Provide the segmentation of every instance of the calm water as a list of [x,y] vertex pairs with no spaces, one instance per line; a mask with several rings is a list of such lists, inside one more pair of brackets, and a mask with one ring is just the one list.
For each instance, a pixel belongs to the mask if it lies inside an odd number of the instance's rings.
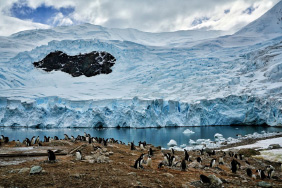
[[[191,139],[195,140],[200,139],[209,139],[214,140],[214,135],[217,133],[223,134],[224,138],[232,137],[236,138],[236,134],[244,135],[249,134],[256,132],[260,133],[261,131],[272,132],[282,131],[282,128],[254,126],[208,126],[204,127],[190,127],[156,128],[135,129],[133,128],[123,128],[119,129],[115,128],[102,129],[84,128],[71,128],[49,129],[42,129],[20,128],[0,128],[0,135],[8,136],[12,140],[18,140],[23,141],[26,137],[30,138],[33,136],[39,136],[42,141],[44,137],[44,135],[52,137],[56,135],[60,138],[64,138],[64,133],[69,134],[69,138],[72,134],[75,138],[78,135],[84,135],[84,132],[91,134],[91,136],[109,138],[113,137],[126,143],[133,141],[136,143],[140,141],[145,141],[156,146],[161,146],[167,148],[167,143],[172,139],[176,140],[178,146],[184,144],[189,145],[189,140]],[[183,134],[183,130],[189,129],[195,133],[193,134]]]

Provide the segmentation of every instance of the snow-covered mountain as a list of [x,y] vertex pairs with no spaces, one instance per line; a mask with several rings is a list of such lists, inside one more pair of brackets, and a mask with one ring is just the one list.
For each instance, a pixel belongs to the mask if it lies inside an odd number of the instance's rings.
[[[281,18],[282,1],[260,18],[233,35],[223,36],[224,32],[216,31],[181,31],[169,33],[147,33],[132,29],[113,29],[87,24],[76,26],[61,27],[45,30],[33,30],[20,32],[7,37],[0,37],[0,125],[5,126],[94,127],[102,126],[107,127],[145,127],[168,126],[203,125],[256,124],[282,125],[281,99],[282,87],[282,34],[281,23],[276,22]],[[87,77],[83,76],[73,77],[66,73],[59,71],[46,72],[35,68],[32,63],[40,61],[50,53],[57,50],[62,51],[69,55],[75,55],[87,53],[94,51],[104,51],[113,55],[117,59],[110,74]]]

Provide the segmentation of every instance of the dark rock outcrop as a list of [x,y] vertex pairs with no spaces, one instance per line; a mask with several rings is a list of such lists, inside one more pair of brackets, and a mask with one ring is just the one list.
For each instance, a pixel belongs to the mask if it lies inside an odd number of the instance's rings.
[[87,77],[89,77],[101,74],[108,74],[112,72],[111,67],[115,64],[114,62],[116,61],[115,57],[110,54],[111,53],[104,52],[100,52],[94,51],[89,53],[76,55],[74,56],[70,56],[66,54],[61,51],[56,51],[50,53],[42,60],[38,62],[34,62],[33,65],[38,68],[42,68],[45,71],[49,72],[55,70],[59,70],[70,74],[74,77],[78,77],[79,76],[84,75]]

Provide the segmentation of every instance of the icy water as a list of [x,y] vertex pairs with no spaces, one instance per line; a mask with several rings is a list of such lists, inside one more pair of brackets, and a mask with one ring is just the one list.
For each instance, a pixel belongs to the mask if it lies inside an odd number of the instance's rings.
[[[0,135],[8,136],[12,140],[18,140],[23,141],[26,137],[30,138],[33,136],[39,136],[42,141],[45,135],[50,137],[57,136],[63,140],[65,133],[69,135],[69,138],[72,134],[75,138],[78,135],[84,135],[84,132],[91,134],[91,136],[95,137],[114,138],[122,141],[126,143],[133,141],[137,143],[140,141],[145,141],[156,146],[161,146],[164,148],[168,148],[167,144],[172,138],[177,142],[178,146],[185,144],[189,147],[189,140],[205,139],[209,139],[214,140],[214,135],[218,133],[222,134],[224,138],[232,137],[236,138],[236,134],[246,135],[247,134],[252,134],[255,132],[261,133],[261,131],[272,132],[282,132],[282,128],[254,126],[206,126],[202,127],[177,127],[155,128],[146,128],[142,129],[128,128],[119,128],[121,129],[113,128],[98,129],[88,128],[67,128],[45,129],[21,128],[0,128]],[[182,133],[187,129],[196,132],[192,134],[186,134]]]

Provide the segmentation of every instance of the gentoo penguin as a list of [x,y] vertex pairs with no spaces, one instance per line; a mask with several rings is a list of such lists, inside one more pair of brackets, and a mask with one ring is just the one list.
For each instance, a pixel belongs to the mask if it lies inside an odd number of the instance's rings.
[[271,169],[274,170],[275,169],[272,165],[268,165],[266,168],[266,170],[267,172],[271,170]]
[[148,167],[152,167],[152,160],[150,155],[149,154],[147,161],[147,165]]
[[35,137],[34,135],[31,139],[31,144],[34,144],[35,142]]
[[258,174],[260,178],[261,180],[262,178],[262,180],[266,178],[266,176],[264,172],[264,170],[259,170],[261,169],[257,170]]
[[145,150],[143,143],[140,143],[139,145],[141,150],[143,150],[141,151]]
[[174,166],[175,162],[176,158],[175,160],[175,156],[171,156],[169,162],[169,166]]
[[74,136],[72,134],[71,136],[71,141],[74,142],[75,140]]
[[56,157],[53,151],[51,150],[47,150],[48,154],[48,161],[55,161],[56,159]]
[[148,155],[153,156],[153,152],[152,148],[149,148]]
[[184,149],[185,160],[188,161],[189,161],[189,155],[186,149]]
[[175,153],[174,149],[172,147],[171,149],[172,155],[176,154]]
[[170,154],[166,153],[168,154],[164,154],[164,164],[169,165],[170,158]]
[[223,157],[220,157],[219,159],[219,163],[220,165],[224,165],[224,161]]
[[196,159],[198,163],[201,163],[202,161],[201,157],[197,157],[197,159]]
[[252,177],[252,170],[249,168],[247,168],[246,171],[248,176],[251,177]]
[[239,159],[242,160],[243,160],[244,156],[243,154],[239,154]]
[[60,139],[56,136],[54,136],[54,140],[58,140]]
[[64,140],[69,140],[69,138],[67,134],[64,134]]
[[143,168],[142,164],[141,164],[143,159],[143,155],[145,154],[141,154],[139,158],[135,161],[134,168],[138,169],[139,168]]
[[26,137],[25,142],[26,146],[31,146],[31,141],[27,138]]
[[80,150],[77,150],[76,153],[76,160],[82,160],[82,155]]
[[201,173],[200,178],[202,183],[209,183],[210,184],[211,183],[209,178],[206,176],[202,174]]
[[268,178],[271,179],[274,173],[274,170],[272,169],[271,168],[268,172]]
[[186,171],[187,165],[186,167],[186,162],[185,158],[184,158],[181,163],[181,171]]
[[215,165],[216,159],[212,159],[210,163],[210,166],[212,169]]
[[39,144],[40,140],[39,136],[37,136],[37,138],[35,140],[35,144]]
[[162,168],[162,166],[164,166],[163,162],[160,162],[158,166],[158,169]]
[[44,138],[44,142],[49,142],[49,140],[45,135]]
[[135,150],[135,147],[134,142],[132,142],[130,143],[131,149],[131,150]]
[[240,163],[239,163],[235,160],[233,159],[231,162],[231,169],[233,173],[237,173],[236,172],[240,167]]

